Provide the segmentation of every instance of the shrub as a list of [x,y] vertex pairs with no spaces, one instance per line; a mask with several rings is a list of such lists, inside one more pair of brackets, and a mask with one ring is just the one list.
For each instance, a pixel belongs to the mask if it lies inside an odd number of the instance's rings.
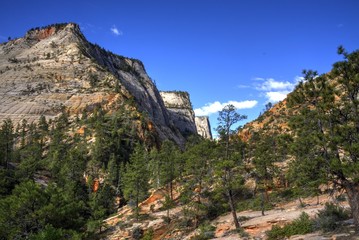
[[[258,194],[256,197],[244,200],[237,203],[236,207],[237,211],[241,211],[250,210],[258,211],[262,210],[262,197]],[[272,206],[271,202],[264,202],[264,210],[267,211],[273,209],[273,204]]]
[[141,239],[142,240],[152,240],[153,238],[154,232],[153,228],[149,228],[145,233]]
[[326,203],[324,209],[319,211],[317,216],[315,220],[315,226],[316,228],[324,231],[324,232],[333,231],[337,229],[339,225],[338,223],[349,218],[349,212],[347,211],[343,208],[332,203]]
[[271,230],[266,232],[267,235],[269,240],[282,239],[293,235],[302,234],[306,234],[311,232],[314,230],[313,225],[313,220],[310,219],[308,214],[304,213],[303,211],[299,218],[295,219],[292,223],[287,224],[283,227],[276,226],[273,226]]
[[200,232],[200,234],[193,237],[192,240],[205,240],[214,238],[214,232],[216,228],[208,222],[207,221],[205,222],[199,226]]
[[140,240],[143,236],[144,232],[142,228],[138,227],[136,227],[135,229],[134,227],[132,234],[132,238],[136,240]]

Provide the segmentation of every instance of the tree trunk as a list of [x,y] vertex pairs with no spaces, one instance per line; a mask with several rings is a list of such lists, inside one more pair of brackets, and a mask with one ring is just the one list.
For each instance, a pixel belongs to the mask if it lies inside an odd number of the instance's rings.
[[261,195],[261,212],[262,216],[266,215],[264,213],[264,193],[262,190]]
[[300,207],[304,207],[304,204],[301,198],[302,197],[298,197],[300,203]]
[[351,210],[352,215],[356,228],[359,229],[359,183],[346,183],[344,187],[348,196],[348,199]]
[[170,184],[170,197],[172,201],[173,199],[173,184],[171,179]]
[[229,202],[230,207],[236,229],[240,229],[240,224],[237,217],[236,212],[235,206],[234,205],[232,192],[231,190],[227,190],[227,195]]

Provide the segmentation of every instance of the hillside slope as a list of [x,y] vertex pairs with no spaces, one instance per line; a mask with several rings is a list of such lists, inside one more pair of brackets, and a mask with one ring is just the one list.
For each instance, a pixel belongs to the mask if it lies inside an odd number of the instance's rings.
[[171,139],[180,144],[184,144],[184,138],[171,120],[159,92],[145,70],[143,63],[138,60],[127,58],[114,54],[88,42],[85,38],[77,24],[71,23],[67,24],[57,24],[41,28],[31,29],[24,37],[12,40],[0,45],[0,98],[2,103],[0,107],[0,121],[10,117],[16,124],[23,118],[29,122],[36,121],[42,115],[49,119],[56,117],[64,106],[71,114],[80,114],[84,111],[91,111],[97,106],[110,110],[114,101],[123,101],[131,98],[143,113],[149,118],[150,124],[155,126],[160,139]]

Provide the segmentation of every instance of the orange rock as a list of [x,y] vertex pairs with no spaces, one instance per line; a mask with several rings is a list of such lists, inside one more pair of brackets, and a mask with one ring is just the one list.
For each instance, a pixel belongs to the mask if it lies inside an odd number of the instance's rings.
[[147,127],[149,131],[152,131],[154,128],[154,126],[152,122],[150,121],[147,123]]
[[93,188],[92,186],[93,192],[97,192],[99,188],[99,180],[97,179],[95,179],[93,183]]
[[82,126],[82,127],[78,129],[76,133],[82,135],[84,135],[85,131],[85,127]]

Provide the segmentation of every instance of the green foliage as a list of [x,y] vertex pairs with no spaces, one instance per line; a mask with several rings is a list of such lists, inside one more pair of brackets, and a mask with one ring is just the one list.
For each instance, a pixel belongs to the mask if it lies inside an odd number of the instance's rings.
[[92,87],[96,87],[98,85],[99,81],[98,76],[95,74],[91,73],[89,76],[89,80],[91,88]]
[[197,235],[190,239],[193,240],[202,240],[213,239],[215,236],[215,231],[216,227],[212,225],[207,221],[206,221],[199,226],[200,234]]
[[348,211],[346,210],[342,207],[335,205],[331,203],[326,203],[324,209],[319,211],[317,216],[315,219],[315,227],[326,232],[336,230],[340,225],[340,221],[346,220],[350,218]]
[[298,219],[296,219],[291,223],[285,225],[284,227],[280,227],[276,225],[273,226],[271,230],[266,232],[267,235],[269,240],[284,239],[289,237],[293,235],[302,234],[306,234],[311,232],[314,230],[313,226],[313,222],[305,212],[303,212]]
[[149,228],[143,235],[141,239],[142,240],[152,240],[154,235],[154,231],[153,228]]
[[81,239],[81,235],[73,231],[69,230],[59,229],[55,228],[51,225],[47,224],[44,229],[35,234],[31,234],[29,238],[31,240],[49,240],[47,239],[56,240],[70,239],[73,240],[79,240]]
[[44,223],[44,217],[41,207],[47,203],[47,197],[42,189],[32,181],[28,181],[17,185],[10,196],[0,200],[0,209],[2,209],[0,216],[0,225],[2,226],[0,229],[0,238],[5,239],[13,239],[26,237],[35,231],[42,228]]
[[[0,226],[0,239],[16,239],[20,238],[43,239],[78,239],[84,237],[92,237],[103,229],[103,219],[116,210],[115,197],[123,196],[123,189],[121,171],[121,166],[126,162],[128,167],[135,161],[130,161],[130,156],[138,139],[137,134],[138,126],[133,123],[140,118],[133,111],[119,107],[117,111],[107,114],[100,110],[96,110],[93,114],[74,121],[68,117],[68,113],[64,111],[59,117],[48,122],[43,115],[37,124],[24,121],[14,130],[11,120],[6,120],[0,129]],[[69,134],[69,129],[73,134],[80,126],[86,126],[85,135]],[[138,178],[148,183],[143,176],[149,176],[146,168]],[[89,135],[96,138],[95,143],[87,142]],[[95,180],[101,182],[95,192],[94,185]],[[125,106],[131,106],[130,102],[126,102]],[[150,146],[145,138],[145,145]]]
[[135,148],[134,152],[130,158],[130,163],[125,166],[125,170],[123,173],[123,182],[122,180],[124,196],[127,200],[132,201],[132,204],[135,210],[137,220],[139,214],[138,210],[139,203],[143,200],[148,196],[149,184],[148,185],[149,180],[148,167],[148,154],[139,143]]
[[330,74],[320,76],[314,71],[304,71],[305,81],[300,83],[288,99],[288,105],[296,114],[293,113],[290,121],[290,125],[295,135],[294,152],[295,160],[291,167],[298,176],[296,176],[298,187],[304,186],[303,190],[310,189],[316,189],[320,183],[330,181],[347,192],[355,224],[359,226],[359,204],[357,200],[359,196],[359,155],[357,154],[359,150],[359,129],[357,125],[359,121],[359,101],[358,97],[359,91],[359,83],[358,78],[359,70],[358,66],[359,58],[359,51],[348,54],[342,46],[337,51],[344,56],[344,60],[334,64]]
[[236,108],[232,105],[230,104],[226,106],[219,112],[218,121],[218,126],[216,129],[220,137],[221,141],[223,141],[225,145],[225,158],[228,158],[231,153],[230,152],[230,138],[233,133],[235,133],[233,129],[231,129],[235,124],[242,120],[246,119],[248,117],[245,115],[240,115],[240,114],[236,112]]
[[183,180],[183,189],[181,199],[184,203],[189,205],[192,210],[191,214],[194,220],[198,223],[207,213],[210,204],[204,204],[203,199],[208,191],[208,185],[210,185],[212,181],[213,167],[212,168],[214,153],[216,146],[214,142],[207,140],[203,140],[195,144],[189,143],[186,147],[186,151],[183,155],[186,160],[184,169],[185,171],[185,175],[188,176],[184,182]]
[[273,209],[273,204],[270,203],[272,202],[267,202],[267,201],[263,203],[263,201],[262,196],[259,194],[252,198],[246,199],[239,201],[238,202],[236,205],[237,211],[243,211],[248,210],[259,211],[263,210],[265,211]]
[[173,141],[165,140],[162,144],[160,150],[154,149],[151,153],[151,159],[150,168],[154,182],[154,187],[157,188],[165,186],[169,196],[173,200],[173,184],[175,179],[180,176],[183,171],[183,163],[178,146],[177,147]]
[[5,196],[11,194],[11,192],[15,186],[17,182],[15,178],[15,174],[14,170],[8,170],[0,168],[0,196]]
[[143,229],[139,227],[137,227],[133,229],[132,234],[132,238],[136,240],[139,240],[143,237],[144,233]]
[[238,114],[235,107],[231,104],[226,106],[219,112],[217,132],[220,134],[220,146],[216,150],[216,160],[214,164],[215,169],[214,173],[216,184],[219,185],[227,199],[233,216],[233,220],[237,229],[239,229],[240,225],[236,215],[236,212],[234,200],[234,190],[243,185],[243,178],[241,173],[243,169],[241,166],[244,160],[243,149],[245,146],[232,129],[233,125],[242,120],[247,118],[247,116]]
[[13,150],[15,138],[14,131],[14,127],[12,121],[9,119],[5,119],[7,120],[4,120],[0,130],[0,166],[4,167],[5,168],[9,168],[9,164],[13,159],[13,154],[14,154]]

